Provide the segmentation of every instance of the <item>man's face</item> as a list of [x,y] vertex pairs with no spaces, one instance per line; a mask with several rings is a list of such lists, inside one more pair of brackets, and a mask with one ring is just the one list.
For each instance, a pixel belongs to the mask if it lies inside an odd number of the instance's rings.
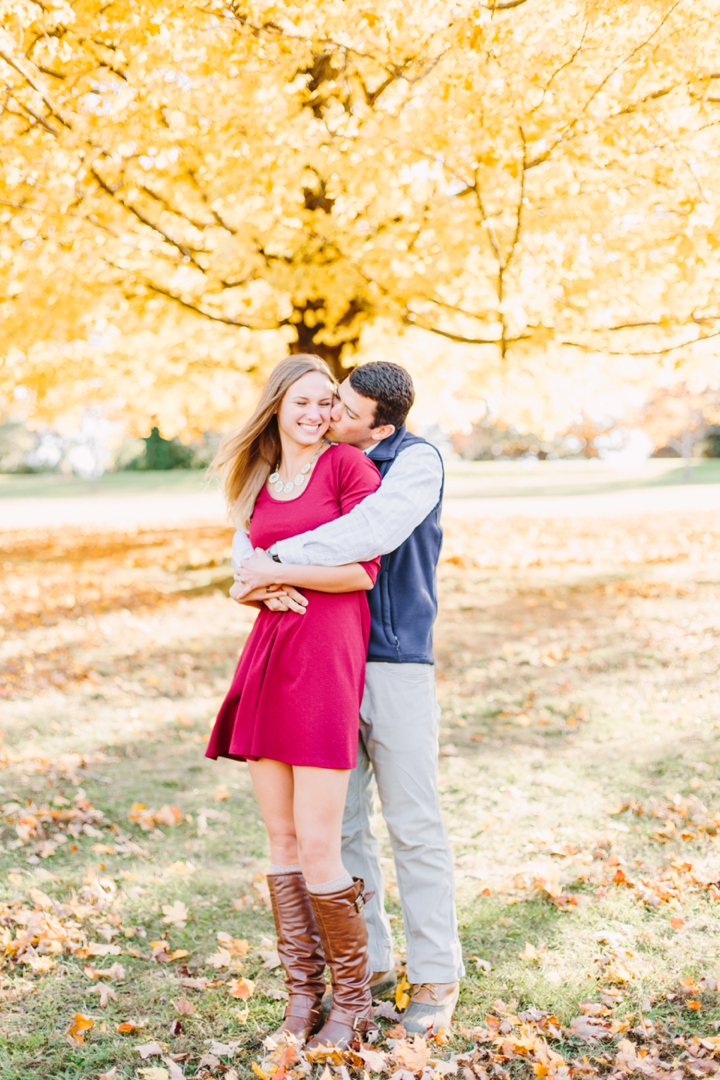
[[353,389],[348,378],[339,386],[336,398],[331,411],[331,422],[327,437],[334,442],[350,444],[362,450],[367,449],[393,433],[395,429],[392,425],[384,425],[378,428],[373,427],[377,403],[372,399],[363,396]]

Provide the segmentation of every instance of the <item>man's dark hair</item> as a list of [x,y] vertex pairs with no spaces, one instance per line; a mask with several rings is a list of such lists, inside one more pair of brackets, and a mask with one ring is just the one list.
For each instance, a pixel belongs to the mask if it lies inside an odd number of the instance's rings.
[[415,395],[413,383],[409,373],[401,366],[391,362],[380,361],[366,363],[354,369],[349,378],[350,385],[357,393],[376,402],[375,418],[372,426],[376,428],[388,424],[394,425],[396,429],[403,424],[413,404]]

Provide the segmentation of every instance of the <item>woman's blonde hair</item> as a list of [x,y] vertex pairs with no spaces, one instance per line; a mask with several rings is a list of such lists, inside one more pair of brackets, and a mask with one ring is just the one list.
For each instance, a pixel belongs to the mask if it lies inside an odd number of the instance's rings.
[[281,455],[281,446],[276,414],[283,397],[291,386],[307,373],[315,371],[327,376],[334,387],[335,381],[326,361],[312,354],[295,354],[278,363],[269,376],[253,414],[240,431],[224,439],[208,471],[220,475],[224,493],[236,522],[244,528],[248,527],[256,499]]

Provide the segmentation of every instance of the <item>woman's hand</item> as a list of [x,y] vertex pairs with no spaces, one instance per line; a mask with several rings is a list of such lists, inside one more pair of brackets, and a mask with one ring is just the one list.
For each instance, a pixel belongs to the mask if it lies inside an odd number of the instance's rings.
[[291,586],[283,585],[279,592],[273,592],[268,599],[263,600],[266,607],[273,611],[293,611],[299,614],[305,614],[308,602],[303,594]]
[[261,587],[248,591],[241,582],[236,581],[230,590],[229,596],[238,603],[256,606],[263,602],[270,610],[279,612],[292,611],[304,615],[308,602],[303,594],[291,586],[283,585],[276,585]]
[[240,570],[235,573],[236,581],[240,581],[248,593],[252,590],[263,587],[281,585],[282,564],[275,562],[262,548],[256,548],[253,556],[242,561]]

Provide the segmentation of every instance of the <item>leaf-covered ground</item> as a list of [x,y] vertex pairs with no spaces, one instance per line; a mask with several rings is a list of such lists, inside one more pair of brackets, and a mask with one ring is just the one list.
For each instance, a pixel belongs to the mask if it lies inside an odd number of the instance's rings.
[[[1,534],[2,744],[0,748],[0,1076],[5,1080],[116,1077],[149,1080],[313,1074],[336,1077],[460,1075],[464,1079],[641,1075],[677,1079],[715,1073],[720,1059],[720,795],[719,737],[720,527],[716,514],[585,520],[498,520],[449,524],[441,577],[442,603],[437,638],[439,688],[443,709],[441,773],[444,810],[455,851],[462,937],[468,971],[452,1033],[432,1043],[404,1040],[394,1002],[382,1005],[383,1040],[341,1060],[312,1063],[262,1045],[282,1011],[283,993],[264,881],[268,852],[245,766],[204,760],[205,739],[253,616],[226,599],[229,533],[221,528],[61,534],[38,531]],[[386,864],[400,967],[404,944],[389,849]]]

